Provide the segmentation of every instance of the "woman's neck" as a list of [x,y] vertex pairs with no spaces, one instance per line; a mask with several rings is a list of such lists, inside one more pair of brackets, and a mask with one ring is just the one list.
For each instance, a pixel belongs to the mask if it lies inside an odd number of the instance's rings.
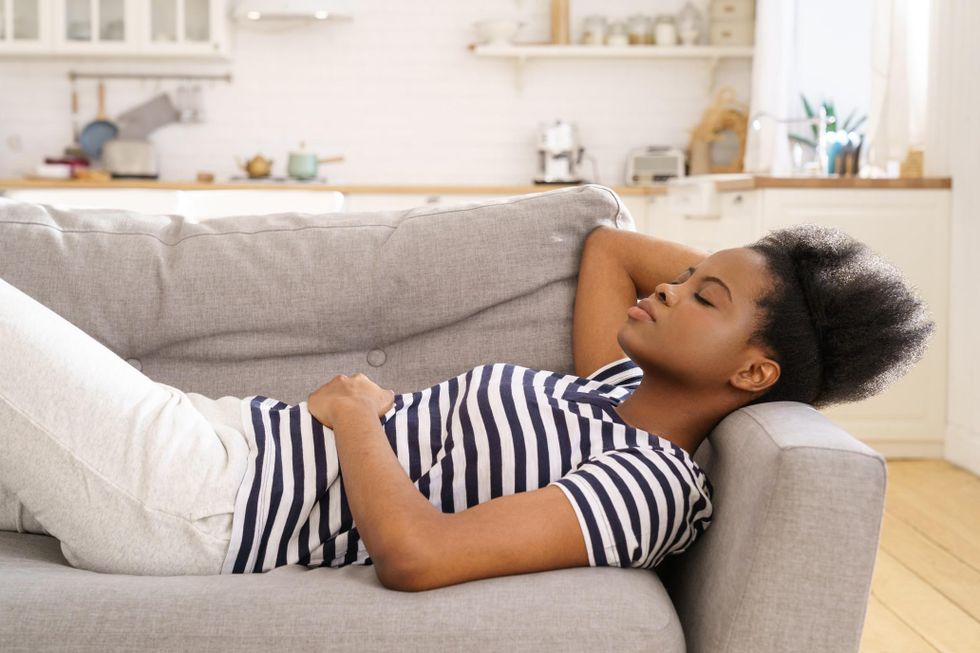
[[717,398],[709,398],[673,384],[664,382],[649,374],[644,374],[640,384],[632,394],[614,408],[621,418],[629,425],[669,440],[686,451],[692,456],[706,436],[729,411],[718,405]]

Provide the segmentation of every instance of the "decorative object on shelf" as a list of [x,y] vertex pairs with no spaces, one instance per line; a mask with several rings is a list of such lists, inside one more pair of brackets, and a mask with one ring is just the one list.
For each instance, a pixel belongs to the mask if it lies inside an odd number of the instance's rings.
[[656,17],[654,25],[654,38],[656,45],[663,46],[672,46],[677,44],[678,38],[678,32],[675,19],[672,15],[662,14]]
[[208,171],[199,171],[196,175],[196,181],[200,183],[210,183],[214,182],[215,177],[213,173]]
[[754,0],[712,0],[710,7],[710,14],[711,22],[709,30],[709,43],[713,45],[738,46],[745,46],[753,44],[755,27],[755,5]]
[[582,40],[582,44],[589,45],[604,45],[606,36],[607,26],[607,21],[605,17],[601,15],[591,15],[584,18],[584,24]]
[[900,168],[899,176],[902,178],[919,178],[923,177],[924,152],[922,148],[909,147],[905,159],[900,163],[899,170]]
[[271,172],[273,161],[272,159],[268,159],[259,154],[253,157],[243,164],[237,156],[235,157],[236,165],[245,171],[250,179],[258,179],[268,177]]
[[705,111],[699,124],[692,130],[689,146],[690,175],[742,172],[748,121],[748,106],[737,100],[736,92],[732,87],[726,86],[718,90],[712,103]]
[[678,30],[681,41],[684,45],[694,45],[698,43],[704,28],[704,21],[700,11],[688,0],[678,14],[677,19]]
[[625,21],[613,21],[610,25],[606,35],[605,44],[611,46],[624,46],[629,45],[629,38]]
[[551,44],[564,45],[570,44],[571,40],[570,35],[570,0],[551,0]]
[[654,43],[654,39],[651,22],[649,17],[645,15],[637,13],[629,17],[627,22],[628,28],[629,45],[650,45]]
[[485,19],[472,24],[481,43],[492,45],[504,45],[511,44],[519,31],[525,24],[524,22],[505,18],[497,19]]
[[[794,167],[811,152],[815,155],[815,161],[820,175],[857,175],[860,169],[859,160],[864,137],[864,133],[858,133],[857,129],[867,118],[867,114],[856,119],[857,109],[853,110],[839,126],[834,101],[823,100],[816,111],[808,99],[801,93],[801,101],[807,118],[803,121],[810,124],[813,139],[797,134],[788,134],[791,143]],[[797,151],[796,147],[803,147],[802,151]],[[782,122],[795,122],[792,120],[785,120]]]

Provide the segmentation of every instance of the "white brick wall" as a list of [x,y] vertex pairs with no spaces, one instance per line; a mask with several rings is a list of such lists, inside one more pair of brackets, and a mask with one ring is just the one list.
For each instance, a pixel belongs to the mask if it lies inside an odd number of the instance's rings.
[[[523,95],[515,90],[515,65],[509,60],[475,57],[465,46],[474,40],[471,23],[486,17],[513,16],[528,22],[518,40],[547,41],[549,33],[548,0],[414,0],[357,0],[357,16],[351,22],[328,22],[288,31],[275,27],[233,29],[233,60],[230,64],[142,61],[0,58],[0,178],[29,173],[46,156],[60,156],[71,138],[69,70],[136,72],[232,72],[235,81],[205,86],[206,124],[170,124],[151,135],[161,156],[161,179],[192,179],[199,170],[212,171],[220,180],[239,173],[233,159],[260,153],[274,159],[274,175],[285,175],[288,153],[305,139],[308,149],[324,156],[344,154],[346,162],[321,166],[321,173],[334,183],[527,183],[537,171],[536,137],[538,122],[560,118],[577,123],[585,148],[597,158],[600,183],[622,184],[627,150],[647,144],[686,146],[688,133],[710,101],[707,62],[699,60],[544,59],[527,62]],[[635,13],[677,13],[684,0],[575,0],[571,34],[577,41],[583,16],[596,12],[620,19]],[[107,80],[107,111],[113,117],[157,93],[156,81]],[[716,82],[734,85],[742,99],[749,100],[751,64],[745,59],[720,62]],[[79,79],[81,127],[96,114],[96,81]],[[159,87],[176,97],[176,81],[163,81]],[[584,160],[583,173],[591,179],[592,167]]]

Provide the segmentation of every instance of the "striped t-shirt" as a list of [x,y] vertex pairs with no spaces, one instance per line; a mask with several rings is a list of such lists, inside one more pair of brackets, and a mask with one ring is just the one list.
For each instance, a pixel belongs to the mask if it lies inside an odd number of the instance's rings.
[[[504,363],[485,364],[418,392],[396,395],[393,406],[379,420],[400,464],[419,491],[442,512],[458,512],[500,496],[556,485],[572,504],[586,543],[590,566],[656,567],[665,556],[685,551],[711,523],[713,489],[706,475],[685,450],[665,439],[627,425],[614,409],[639,385],[643,371],[627,357],[605,365],[585,378]],[[289,564],[336,567],[373,564],[353,521],[342,480],[333,432],[310,415],[305,401],[294,406],[256,394],[242,399],[242,416],[250,451],[248,466],[236,499],[231,540],[221,573],[258,573]]]

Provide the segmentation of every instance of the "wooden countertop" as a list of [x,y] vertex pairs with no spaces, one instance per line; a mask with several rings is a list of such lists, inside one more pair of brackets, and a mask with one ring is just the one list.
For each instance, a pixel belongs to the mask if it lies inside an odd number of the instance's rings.
[[[425,194],[518,195],[574,186],[573,184],[477,185],[373,185],[323,184],[307,182],[217,182],[171,181],[132,179],[115,179],[108,181],[101,181],[56,179],[18,178],[14,179],[0,179],[0,188],[140,188],[174,190],[252,189],[271,190],[292,190],[335,191],[354,194]],[[651,187],[609,186],[617,193],[623,195],[645,195],[666,193],[666,183]]]
[[[515,195],[546,191],[573,185],[539,185],[535,184],[513,185],[368,185],[324,184],[304,182],[212,182],[118,179],[104,181],[14,178],[0,180],[0,189],[33,188],[139,188],[179,190],[239,189],[335,191],[353,194],[414,194]],[[717,189],[722,192],[750,190],[760,188],[833,188],[932,189],[948,189],[952,187],[951,177],[892,179],[791,177],[778,177],[746,175],[744,178],[717,180]],[[641,196],[666,194],[667,184],[659,184],[651,187],[610,186],[617,194]]]

